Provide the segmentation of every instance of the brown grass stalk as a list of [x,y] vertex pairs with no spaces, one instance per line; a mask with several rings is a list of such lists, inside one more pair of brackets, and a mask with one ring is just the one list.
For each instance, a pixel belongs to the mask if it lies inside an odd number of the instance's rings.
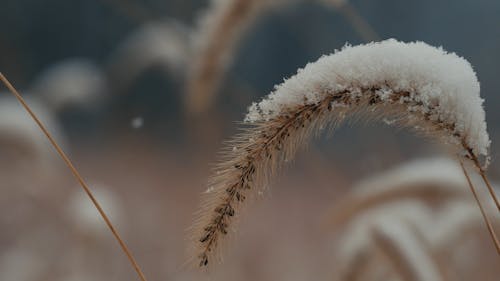
[[493,227],[486,213],[482,204],[474,187],[466,169],[462,161],[460,161],[460,164],[466,178],[471,191],[474,197],[481,212],[483,218],[496,249],[498,254],[500,255],[500,243],[496,235]]
[[45,135],[52,145],[71,171],[96,208],[117,241],[138,275],[141,281],[147,281],[137,262],[121,237],[94,196],[90,189],[80,174],[62,149],[57,143],[50,133],[25,101],[19,92],[14,87],[4,75],[0,72],[0,79],[20,103],[25,109],[41,130]]
[[469,151],[469,155],[472,161],[483,181],[485,183],[492,198],[493,199],[498,211],[500,212],[500,204],[495,192],[493,188],[486,175],[486,171],[485,170],[480,163],[478,159],[474,154]]

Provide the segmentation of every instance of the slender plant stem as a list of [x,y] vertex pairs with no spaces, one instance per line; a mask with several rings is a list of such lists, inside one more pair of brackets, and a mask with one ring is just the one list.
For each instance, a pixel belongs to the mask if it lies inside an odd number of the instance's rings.
[[98,211],[114,236],[120,245],[123,251],[128,258],[138,275],[141,281],[147,281],[142,271],[128,248],[121,238],[119,234],[92,193],[90,189],[68,157],[66,155],[43,124],[37,117],[25,101],[20,94],[2,73],[0,73],[0,79],[11,92],[29,114],[39,127],[51,143],[60,156],[67,165]]
[[479,207],[487,227],[491,237],[495,245],[498,255],[500,255],[500,242],[499,242],[492,226],[480,201],[476,191],[466,170],[462,161],[460,159],[460,164],[469,186]]
[[469,152],[475,165],[479,171],[479,173],[481,177],[486,185],[488,189],[490,194],[494,201],[498,211],[500,212],[500,204],[495,192],[489,181],[486,176],[485,171],[481,166],[478,159],[477,158],[473,153]]

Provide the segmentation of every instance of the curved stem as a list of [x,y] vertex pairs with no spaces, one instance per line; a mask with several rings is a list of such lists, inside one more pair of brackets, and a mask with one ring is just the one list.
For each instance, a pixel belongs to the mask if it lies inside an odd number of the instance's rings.
[[37,117],[19,93],[2,73],[0,73],[0,79],[20,103],[29,114],[48,139],[59,155],[67,165],[90,199],[120,245],[123,251],[128,258],[138,275],[141,281],[147,281],[142,271],[126,245],[121,238],[119,234],[92,193],[90,189],[81,176],[70,160],[43,124]]
[[490,194],[494,201],[498,211],[500,212],[500,203],[492,186],[486,176],[485,171],[481,166],[478,159],[470,150],[469,153],[475,166],[476,166],[483,181],[486,185]]
[[485,174],[484,170],[480,170],[480,174],[483,180],[487,186],[490,194],[494,200],[497,207],[498,211],[500,211],[500,204],[498,199],[493,188],[490,183]]
[[491,224],[480,201],[476,191],[466,170],[462,161],[460,159],[460,164],[464,174],[466,178],[471,191],[472,192],[477,203],[479,207],[484,220],[488,229],[490,235],[495,245],[498,254],[500,257],[500,242],[499,242],[497,237]]

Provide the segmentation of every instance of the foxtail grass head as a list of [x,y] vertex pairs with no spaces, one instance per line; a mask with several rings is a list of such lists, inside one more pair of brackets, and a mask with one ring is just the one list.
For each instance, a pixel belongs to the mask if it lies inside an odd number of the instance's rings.
[[326,127],[334,127],[350,116],[360,115],[372,119],[391,118],[393,124],[411,129],[451,147],[454,152],[467,159],[484,158],[483,167],[488,165],[490,140],[486,128],[483,101],[479,95],[479,84],[471,66],[465,59],[421,42],[405,43],[392,39],[381,42],[357,46],[347,46],[331,55],[325,56],[301,69],[297,74],[276,87],[272,93],[261,101],[250,106],[245,122],[247,126],[243,132],[229,141],[204,197],[202,208],[194,227],[195,240],[192,245],[201,265],[207,265],[212,258],[216,256],[220,245],[230,231],[234,218],[238,215],[243,202],[265,188],[283,163],[293,158],[298,148]]
[[404,43],[391,39],[385,41],[352,47],[348,46],[332,55],[326,56],[300,70],[298,74],[276,87],[275,91],[258,103],[254,103],[250,108],[245,121],[254,124],[265,123],[287,115],[296,110],[317,110],[324,106],[337,118],[342,119],[349,114],[361,112],[376,117],[393,117],[395,124],[409,127],[426,135],[438,137],[445,143],[454,145],[464,155],[472,154],[489,158],[490,139],[486,130],[485,113],[482,105],[484,100],[479,96],[480,86],[476,76],[469,62],[453,53],[448,53],[441,48],[436,48],[422,42]]

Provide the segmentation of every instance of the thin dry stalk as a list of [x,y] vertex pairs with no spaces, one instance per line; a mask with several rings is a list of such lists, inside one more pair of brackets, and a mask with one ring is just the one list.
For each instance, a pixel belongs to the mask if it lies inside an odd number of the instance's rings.
[[[447,203],[441,208],[434,221],[430,226],[420,227],[419,232],[424,235],[430,246],[435,249],[442,251],[449,249],[457,249],[456,244],[458,244],[465,239],[472,235],[476,235],[478,230],[482,229],[484,226],[484,219],[478,209],[476,201],[472,198],[468,198],[468,200],[460,201],[452,201]],[[486,213],[488,214],[488,209],[492,210],[492,205],[490,206],[484,205]],[[484,195],[478,194],[480,198],[484,198]],[[495,222],[492,222],[492,226],[496,226]]]
[[500,212],[500,204],[495,192],[485,173],[485,169],[481,166],[477,157],[473,153],[469,152],[469,155],[478,171],[482,179],[486,185],[490,194],[494,201],[498,211]]
[[141,281],[147,281],[142,271],[128,248],[100,205],[83,179],[75,167],[41,121],[37,117],[35,113],[31,109],[20,94],[2,73],[0,73],[0,79],[21,104],[36,123],[41,130],[45,135],[60,156],[67,165],[96,208],[107,225],[115,238],[118,242],[137,273]]
[[492,225],[490,221],[487,216],[482,204],[472,183],[467,171],[462,161],[460,161],[460,164],[466,178],[471,191],[478,205],[490,235],[496,248],[498,254],[500,255],[500,242],[499,242]]

